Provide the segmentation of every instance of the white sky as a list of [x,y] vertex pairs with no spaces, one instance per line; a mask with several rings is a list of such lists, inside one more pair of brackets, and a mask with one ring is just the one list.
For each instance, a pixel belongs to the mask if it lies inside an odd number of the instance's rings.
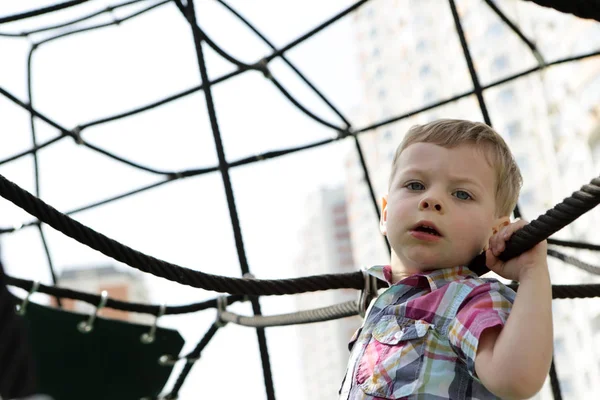
[[[67,128],[134,108],[200,84],[200,76],[190,29],[173,3],[118,26],[76,35],[40,46],[33,58],[34,108]],[[77,220],[108,236],[145,253],[193,269],[221,275],[239,276],[240,270],[220,174],[216,173],[180,181],[74,216]],[[293,263],[297,248],[297,232],[303,221],[303,203],[307,194],[322,185],[341,183],[346,142],[232,170],[231,174],[250,269],[259,278],[297,277]],[[202,92],[143,114],[84,130],[83,137],[90,142],[132,160],[160,169],[179,170],[216,165],[217,157]],[[227,158],[233,160],[254,154],[331,137],[335,133],[304,116],[258,72],[248,72],[214,88],[213,94]],[[40,152],[41,198],[63,212],[156,181],[161,177],[125,166],[65,139]],[[266,399],[255,330],[230,324],[215,336],[192,371],[179,398],[218,398],[234,382],[244,398]],[[289,52],[289,58],[347,117],[359,105],[360,89],[350,16]],[[291,2],[233,0],[228,2],[259,28],[279,48],[354,2],[345,0]],[[214,41],[238,59],[251,63],[270,53],[269,48],[217,3],[205,0],[196,2],[198,22]],[[279,399],[302,399],[302,381],[294,327],[267,329],[276,394]],[[37,230],[30,228],[0,238],[4,261],[9,275],[50,282],[47,264]],[[0,85],[25,101],[28,39],[0,38]],[[0,98],[0,158],[4,158],[31,147],[28,114],[4,98]],[[46,227],[51,252],[57,271],[75,267],[114,264],[112,260]],[[214,293],[188,288],[154,277],[145,277],[151,290],[151,301],[177,305],[214,297]],[[160,325],[178,328],[188,343],[182,352],[190,351],[214,320],[214,310],[196,314],[161,318]],[[337,124],[342,124],[278,59],[271,64],[272,71],[289,90],[318,115]],[[3,25],[0,30],[13,32],[71,18],[118,2],[92,1],[83,6],[28,21]],[[27,157],[0,167],[0,174],[33,192],[33,160]],[[0,199],[1,226],[30,221],[28,214]],[[296,309],[292,296],[262,300],[264,314],[286,313]],[[205,50],[212,79],[234,69],[210,50]],[[39,141],[56,136],[57,131],[39,120],[36,124]],[[0,5],[0,15],[8,15],[26,10],[19,3]],[[232,310],[250,315],[250,306],[239,305]],[[30,1],[28,10],[54,2]],[[41,294],[34,301],[44,301]]]

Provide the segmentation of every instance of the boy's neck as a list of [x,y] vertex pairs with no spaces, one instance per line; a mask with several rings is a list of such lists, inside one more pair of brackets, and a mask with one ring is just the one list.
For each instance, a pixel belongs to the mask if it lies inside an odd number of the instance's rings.
[[390,264],[392,272],[392,284],[395,284],[400,281],[420,271],[412,271],[405,267],[405,266],[392,249],[390,260]]
[[406,266],[392,250],[390,260],[390,265],[392,273],[392,284],[395,284],[400,281],[410,276],[428,271],[434,270],[437,268],[433,268],[428,270],[422,270],[418,268],[411,268]]

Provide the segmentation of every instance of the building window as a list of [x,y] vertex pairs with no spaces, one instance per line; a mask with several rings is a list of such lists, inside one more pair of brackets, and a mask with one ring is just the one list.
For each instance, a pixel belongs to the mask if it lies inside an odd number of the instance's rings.
[[524,205],[528,205],[532,204],[534,199],[534,195],[533,191],[529,190],[528,190],[521,192],[519,196],[519,203]]
[[380,66],[376,68],[375,76],[377,79],[381,79],[382,78],[384,74],[384,70],[383,67]]
[[513,139],[514,138],[521,133],[521,125],[520,121],[511,121],[506,127],[506,132],[509,138]]
[[431,67],[428,65],[424,65],[420,68],[419,75],[422,78],[429,76],[431,73]]
[[385,131],[383,137],[384,135],[384,139],[389,140],[391,140],[393,135],[391,129],[390,131],[389,129]]
[[598,124],[590,135],[588,141],[592,154],[592,158],[596,166],[600,165],[600,124]]
[[567,395],[568,396],[573,394],[573,387],[570,380],[568,379],[559,379],[560,384],[560,388],[563,395]]
[[381,99],[385,98],[387,94],[387,92],[385,88],[381,88],[378,93],[378,97]]
[[520,169],[525,170],[529,170],[530,166],[529,158],[525,155],[521,155],[516,157],[516,162]]
[[380,51],[378,47],[374,47],[372,51],[372,57],[374,58],[378,58],[380,54]]
[[489,38],[494,37],[498,37],[502,35],[504,30],[504,27],[502,22],[497,22],[491,25],[490,25],[486,32],[486,36]]
[[564,339],[561,337],[557,337],[559,338],[555,338],[554,343],[554,350],[557,355],[562,354],[565,352],[565,348]]
[[495,71],[501,71],[505,69],[509,66],[509,60],[507,55],[502,55],[495,58],[494,59],[492,63],[494,72]]
[[594,334],[600,334],[600,314],[599,312],[591,321],[591,327]]
[[514,89],[512,88],[508,88],[503,90],[498,94],[498,97],[499,101],[503,104],[508,104],[513,101],[514,97]]
[[377,35],[377,29],[374,27],[373,27],[370,32],[370,36],[371,38],[375,38]]
[[435,94],[434,90],[431,89],[427,89],[425,92],[424,97],[423,97],[425,102],[428,103],[432,102],[435,98]]
[[423,39],[422,39],[418,41],[416,47],[417,52],[424,52],[427,48],[427,42]]

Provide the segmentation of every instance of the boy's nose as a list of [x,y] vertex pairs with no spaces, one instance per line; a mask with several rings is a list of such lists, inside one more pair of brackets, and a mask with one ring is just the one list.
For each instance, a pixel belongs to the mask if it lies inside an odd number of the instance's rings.
[[435,211],[442,212],[442,206],[440,202],[434,199],[428,198],[421,200],[419,204],[419,210],[422,211],[430,209]]

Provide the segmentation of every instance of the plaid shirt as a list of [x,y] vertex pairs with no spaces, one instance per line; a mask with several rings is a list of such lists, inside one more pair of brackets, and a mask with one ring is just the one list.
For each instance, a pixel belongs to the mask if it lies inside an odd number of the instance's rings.
[[479,337],[486,328],[504,325],[514,302],[515,292],[495,279],[482,279],[466,267],[447,268],[413,275],[391,285],[391,266],[376,266],[369,269],[368,273],[388,282],[391,286],[371,303],[362,327],[356,332],[350,342],[351,353],[347,371],[340,392],[340,400],[412,399],[416,400],[467,399],[485,400],[498,398],[487,390],[476,376],[475,363]]

